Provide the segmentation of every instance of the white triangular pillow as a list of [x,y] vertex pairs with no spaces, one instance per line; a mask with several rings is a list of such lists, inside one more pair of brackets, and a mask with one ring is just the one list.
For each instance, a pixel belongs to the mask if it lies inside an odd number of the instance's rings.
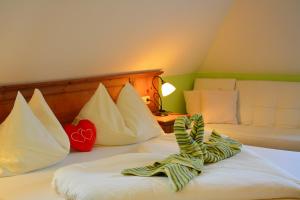
[[68,137],[60,123],[46,102],[41,92],[37,89],[35,89],[32,97],[28,104],[37,118],[41,121],[44,126],[52,135],[57,142],[68,152],[69,152],[70,148],[70,143]]
[[97,132],[96,144],[105,145],[122,145],[135,143],[137,139],[135,134],[131,130],[126,127],[125,122],[122,116],[117,107],[111,98],[105,87],[100,83],[98,88],[94,94],[88,102],[84,106],[81,110],[79,114],[76,118],[77,121],[83,119],[87,119],[91,121],[95,124]]
[[129,129],[131,129],[137,136],[139,141],[144,141],[157,136],[164,133],[163,131],[155,119],[153,115],[147,106],[143,101],[132,85],[128,83],[126,84],[120,93],[117,101],[117,105]]
[[37,118],[33,113],[22,95],[18,93],[14,106],[11,112],[4,122],[0,126],[0,177],[16,175],[51,165],[63,159],[69,153],[61,147]]

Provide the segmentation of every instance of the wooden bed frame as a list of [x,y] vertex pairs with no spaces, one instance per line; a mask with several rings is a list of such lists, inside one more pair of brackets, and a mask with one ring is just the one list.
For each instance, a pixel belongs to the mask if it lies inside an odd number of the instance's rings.
[[[154,89],[152,85],[152,80],[154,76],[160,75],[164,72],[157,70],[153,71],[134,72],[121,74],[74,79],[56,81],[33,83],[4,86],[0,86],[0,124],[8,116],[12,109],[17,92],[20,91],[24,97],[28,100],[30,99],[35,88],[38,88],[43,94],[48,104],[57,117],[61,124],[70,123],[76,117],[80,110],[93,94],[97,88],[100,82],[104,84],[115,102],[120,91],[126,82],[130,82],[136,89],[141,96],[150,96],[151,102],[148,106],[154,112],[158,109],[155,103],[158,99],[153,99]],[[157,79],[153,81],[156,87],[158,86],[158,81]]]

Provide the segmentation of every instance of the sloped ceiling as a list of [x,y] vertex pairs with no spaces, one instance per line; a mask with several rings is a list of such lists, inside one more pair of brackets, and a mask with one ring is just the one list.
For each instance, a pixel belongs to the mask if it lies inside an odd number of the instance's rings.
[[87,1],[75,0],[71,1],[35,0],[22,1],[4,0],[0,2],[0,85],[4,84],[39,81],[90,76],[106,74],[163,68],[167,75],[186,73],[196,71],[203,60],[220,24],[232,4],[232,0],[165,0],[161,1],[145,0],[93,0]]
[[230,72],[241,73],[294,74],[300,74],[300,0],[244,0],[242,1],[236,0],[220,28],[214,41],[202,65],[198,70],[201,72]]

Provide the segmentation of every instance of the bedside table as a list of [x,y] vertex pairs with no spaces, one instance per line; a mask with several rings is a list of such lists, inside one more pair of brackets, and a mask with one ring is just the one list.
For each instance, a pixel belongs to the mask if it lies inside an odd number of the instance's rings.
[[188,116],[187,114],[171,113],[166,116],[155,116],[155,117],[157,121],[164,131],[166,133],[173,133],[173,129],[174,123],[176,118],[180,116]]

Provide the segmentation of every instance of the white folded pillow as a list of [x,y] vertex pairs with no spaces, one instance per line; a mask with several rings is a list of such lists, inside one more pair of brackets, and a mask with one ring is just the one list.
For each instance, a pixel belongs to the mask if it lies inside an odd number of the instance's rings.
[[97,135],[95,144],[106,145],[121,145],[132,144],[137,141],[137,137],[135,133],[127,127],[123,118],[119,110],[111,98],[105,87],[100,83],[98,88],[94,94],[88,102],[84,106],[81,110],[79,114],[76,118],[76,121],[83,119],[87,119],[93,122],[96,127]]
[[51,133],[54,138],[61,146],[63,148],[67,151],[71,150],[70,149],[70,143],[68,137],[60,123],[46,102],[41,92],[37,89],[35,89],[32,97],[28,104],[35,115],[42,123],[47,130]]
[[186,107],[186,112],[191,115],[192,115],[203,112],[202,111],[201,108],[201,103],[200,105],[201,99],[201,90],[191,90],[189,91],[184,91],[184,96]]
[[231,90],[195,90],[191,91],[185,91],[184,96],[186,104],[186,109],[189,114],[202,113],[205,123],[222,123],[237,124],[237,91]]
[[160,126],[155,119],[153,115],[147,106],[143,101],[132,85],[130,83],[126,83],[126,84],[121,91],[118,98],[117,103],[119,110],[123,117],[128,128],[134,132],[137,136],[137,141],[144,141],[157,136],[164,133]]
[[105,87],[101,84],[88,102],[84,106],[75,120],[76,121],[83,119],[87,119],[91,121],[95,124],[97,131],[97,135],[96,144],[105,145],[123,145],[136,143],[142,141],[144,141],[157,136],[164,132],[154,118],[154,117],[139,95],[131,85],[128,82],[122,89],[119,95],[116,105],[111,98]]
[[[12,110],[10,114],[0,126],[0,177],[16,175],[49,166],[65,158],[65,156],[69,153],[68,144],[63,132],[56,133],[59,125],[51,116],[53,113],[49,111],[41,95],[33,97],[32,106],[41,118],[44,119],[48,118],[48,121],[44,120],[46,127],[44,125],[31,110],[26,101],[20,93],[18,93]],[[43,108],[38,108],[40,104]],[[61,143],[57,143],[58,139]]]

